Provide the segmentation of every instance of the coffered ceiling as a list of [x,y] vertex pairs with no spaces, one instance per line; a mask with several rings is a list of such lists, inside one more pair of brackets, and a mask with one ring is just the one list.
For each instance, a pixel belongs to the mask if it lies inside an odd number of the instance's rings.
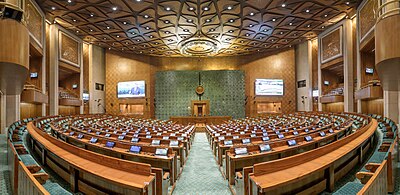
[[350,12],[352,8],[359,4],[360,0],[225,0],[37,0],[38,4],[46,11],[47,17],[74,33],[85,41],[95,44],[108,49],[134,53],[158,56],[181,56],[189,55],[181,50],[188,40],[202,39],[214,45],[209,47],[202,42],[197,46],[192,42],[190,50],[214,49],[215,51],[209,55],[220,56],[238,55],[259,52],[265,52],[290,47],[307,39],[313,38],[327,27],[345,17]]

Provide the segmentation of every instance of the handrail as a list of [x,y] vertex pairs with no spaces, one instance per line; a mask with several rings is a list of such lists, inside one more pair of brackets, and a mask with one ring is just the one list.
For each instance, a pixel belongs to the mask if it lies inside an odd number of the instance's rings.
[[[400,0],[391,0],[387,2],[386,2],[380,6],[379,7],[376,12],[377,16],[376,19],[377,17],[376,23],[377,23],[382,19],[393,15],[397,15],[393,12],[397,12],[398,13],[396,14],[400,14]],[[386,9],[388,5],[395,4],[393,3],[397,3],[397,5],[393,5],[393,8],[390,8],[389,6],[389,10],[384,10],[384,8]]]

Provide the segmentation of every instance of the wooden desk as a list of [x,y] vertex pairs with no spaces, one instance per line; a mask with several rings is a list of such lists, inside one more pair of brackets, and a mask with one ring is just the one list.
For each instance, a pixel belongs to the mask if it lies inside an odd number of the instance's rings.
[[209,116],[201,117],[183,116],[174,116],[170,117],[170,120],[177,123],[178,124],[184,124],[182,125],[193,124],[201,123],[206,124],[220,124],[228,120],[230,120],[233,118],[230,116]]
[[27,124],[27,129],[30,135],[32,148],[42,156],[42,163],[46,164],[61,176],[62,178],[70,183],[72,192],[76,192],[80,191],[89,194],[102,194],[106,193],[127,194],[151,194],[155,193],[153,188],[155,185],[155,176],[151,171],[151,167],[149,164],[137,163],[110,157],[81,149],[63,142],[54,138],[37,128],[31,122]]
[[321,147],[317,149],[282,159],[256,164],[253,169],[253,173],[249,174],[250,182],[250,194],[278,194],[287,193],[291,194],[298,193],[303,193],[307,194],[312,193],[318,193],[326,189],[331,192],[334,188],[334,182],[342,177],[358,163],[362,162],[362,157],[371,145],[372,138],[377,127],[377,121],[372,118],[370,123],[361,129],[345,138],[328,145]]

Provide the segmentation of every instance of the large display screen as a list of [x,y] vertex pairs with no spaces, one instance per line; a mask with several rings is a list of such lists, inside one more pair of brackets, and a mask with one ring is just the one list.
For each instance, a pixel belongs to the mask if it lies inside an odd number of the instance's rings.
[[274,96],[278,96],[283,95],[284,88],[282,79],[256,79],[255,84],[255,95],[259,95],[264,96],[262,95],[269,96],[267,95]]
[[145,81],[129,81],[127,82],[119,82],[117,86],[117,93],[118,98],[130,98],[141,97],[145,97]]

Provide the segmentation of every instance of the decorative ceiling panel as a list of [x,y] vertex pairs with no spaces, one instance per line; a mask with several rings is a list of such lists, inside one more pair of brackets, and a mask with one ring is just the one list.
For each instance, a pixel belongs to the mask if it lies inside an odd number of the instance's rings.
[[[50,18],[86,41],[108,49],[140,54],[159,56],[184,56],[180,47],[189,40],[202,39],[212,40],[215,44],[216,51],[209,54],[213,56],[221,56],[238,55],[259,52],[265,52],[290,47],[303,41],[314,38],[327,27],[337,21],[347,16],[350,11],[359,4],[361,0],[226,0],[37,0]],[[199,50],[203,49],[199,46]]]

